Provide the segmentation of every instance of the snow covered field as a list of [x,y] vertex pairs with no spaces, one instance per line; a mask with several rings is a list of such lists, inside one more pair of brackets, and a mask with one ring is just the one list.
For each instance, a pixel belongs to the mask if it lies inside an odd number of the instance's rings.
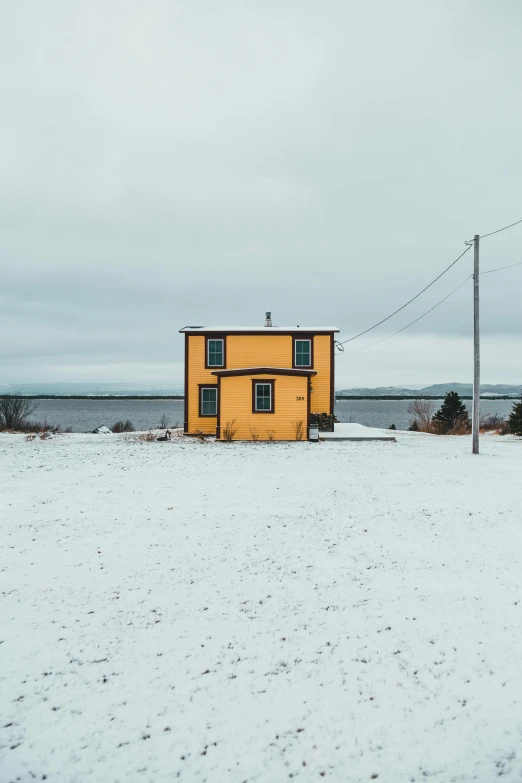
[[73,435],[29,443],[19,436],[0,436],[0,782],[46,780],[52,783],[205,781],[209,783],[299,780],[364,781],[520,781],[522,777],[522,440],[482,437],[482,456],[472,457],[469,437],[449,438],[396,432],[397,443],[214,444],[179,438],[169,443],[144,443],[125,436]]

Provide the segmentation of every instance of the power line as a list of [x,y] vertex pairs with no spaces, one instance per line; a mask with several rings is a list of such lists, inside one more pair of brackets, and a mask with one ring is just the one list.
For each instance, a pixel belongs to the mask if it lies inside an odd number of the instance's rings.
[[[388,336],[365,346],[346,352],[349,353],[360,351],[378,344],[390,339],[405,330],[419,321],[430,313],[460,289],[472,276],[467,276],[465,280],[445,297],[422,315],[399,330]],[[518,263],[506,266],[485,271],[479,274],[485,274],[500,271],[522,265],[522,262],[516,262]],[[337,344],[342,345],[342,342]]]
[[[365,346],[360,347],[347,352],[348,353],[356,352],[373,346],[383,342],[391,338],[404,331],[425,317],[449,298],[467,282],[473,276],[469,276],[445,297],[423,314],[413,321],[394,333],[386,337]],[[522,265],[522,262],[516,262],[518,263],[506,266],[485,271],[479,274],[485,274],[500,271]],[[337,343],[341,345],[343,343]]]
[[360,351],[378,344],[390,339],[395,336],[404,331],[422,319],[438,307],[460,289],[472,276],[467,276],[458,286],[436,304],[423,314],[411,322],[394,333],[386,337],[365,346],[360,347],[347,352],[348,354],[354,352]]
[[503,231],[521,223],[522,223],[522,218],[521,220],[514,222],[514,223],[484,235],[479,235],[481,239]]
[[338,344],[342,345],[352,341],[365,334],[371,331],[394,316],[396,314],[404,309],[420,296],[454,266],[469,250],[471,246],[468,246],[465,251],[440,274],[416,295],[402,306],[392,313],[374,325],[358,334],[353,337],[339,343]]
[[[416,295],[399,308],[386,317],[367,329],[346,340],[340,342],[336,340],[336,345],[339,347],[360,337],[368,333],[387,321],[400,312],[419,297],[453,267],[465,254],[471,248],[473,241],[464,243],[467,245],[466,250],[441,273]],[[483,238],[488,237],[522,223],[522,219],[513,223],[484,235],[480,235],[479,238]],[[515,264],[486,271],[480,274],[487,274],[522,265],[522,261]],[[437,305],[422,316],[426,315],[446,299],[442,299]],[[378,343],[371,343],[367,348]],[[404,330],[399,330],[396,334]],[[410,325],[417,322],[413,321]],[[447,298],[453,294],[449,294]],[[459,289],[457,288],[452,293]],[[376,342],[382,342],[382,340]]]
[[522,265],[522,262],[517,262],[517,263],[510,265],[485,271],[479,274],[486,274],[504,270],[507,269]]

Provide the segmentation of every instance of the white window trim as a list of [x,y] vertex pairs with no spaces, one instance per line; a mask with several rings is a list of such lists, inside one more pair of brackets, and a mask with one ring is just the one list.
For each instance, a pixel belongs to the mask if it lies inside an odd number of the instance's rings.
[[[273,411],[273,400],[272,398],[273,388],[272,384],[260,381],[255,383],[255,412],[266,413]],[[259,385],[264,386],[268,386],[269,390],[269,409],[264,408],[260,409],[257,407],[258,401],[257,389]]]
[[[216,417],[218,409],[218,393],[217,386],[206,386],[200,388],[200,404],[201,416],[208,417]],[[203,412],[204,404],[203,393],[208,390],[211,390],[215,392],[215,396],[216,412],[212,414],[207,414]]]
[[[224,343],[224,338],[208,338],[207,343],[207,363],[208,367],[224,367],[224,352],[225,348]],[[222,343],[222,348],[221,352],[222,356],[222,360],[221,364],[210,364],[210,347],[211,341],[214,342],[218,342],[218,341]]]
[[[296,338],[294,344],[294,364],[296,368],[301,367],[312,367],[312,346],[311,342],[312,342],[310,338]],[[297,364],[297,346],[298,342],[309,342],[309,363],[305,365],[303,364]]]

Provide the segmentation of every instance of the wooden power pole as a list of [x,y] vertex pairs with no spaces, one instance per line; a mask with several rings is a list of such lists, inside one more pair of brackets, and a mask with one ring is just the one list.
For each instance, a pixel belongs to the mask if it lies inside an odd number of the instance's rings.
[[479,437],[480,415],[479,405],[480,405],[480,337],[479,312],[479,235],[475,235],[473,240],[474,252],[474,272],[473,276],[474,304],[474,368],[473,391],[472,432],[472,448],[473,454],[479,454]]

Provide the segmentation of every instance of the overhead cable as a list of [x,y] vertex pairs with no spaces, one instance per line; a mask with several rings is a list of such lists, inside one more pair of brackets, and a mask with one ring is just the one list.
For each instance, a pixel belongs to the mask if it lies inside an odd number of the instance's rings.
[[484,235],[479,235],[479,238],[485,238],[497,233],[501,232],[512,227],[521,223],[522,223],[522,219],[511,224],[497,230],[496,230]]
[[522,265],[522,262],[517,262],[517,263],[510,265],[485,271],[478,274],[487,274],[511,268]]
[[395,311],[377,323],[353,337],[341,342],[340,344],[346,344],[371,331],[380,325],[385,322],[404,309],[421,295],[445,274],[467,253],[471,246],[468,246],[465,251],[442,272],[415,296]]
[[350,353],[366,349],[390,339],[395,336],[404,331],[422,319],[438,307],[460,289],[472,276],[469,275],[454,289],[436,304],[423,314],[411,322],[394,333],[386,337],[367,345],[345,352],[346,353]]
[[[365,346],[348,351],[346,353],[356,352],[373,346],[390,339],[405,330],[419,321],[435,309],[454,294],[458,290],[472,277],[472,275],[465,278],[465,280],[445,297],[422,315],[399,330],[388,336]],[[522,265],[522,262],[518,262],[514,264],[481,272],[480,274],[486,274],[500,271]],[[340,351],[345,352],[342,343],[335,342],[339,347]]]

